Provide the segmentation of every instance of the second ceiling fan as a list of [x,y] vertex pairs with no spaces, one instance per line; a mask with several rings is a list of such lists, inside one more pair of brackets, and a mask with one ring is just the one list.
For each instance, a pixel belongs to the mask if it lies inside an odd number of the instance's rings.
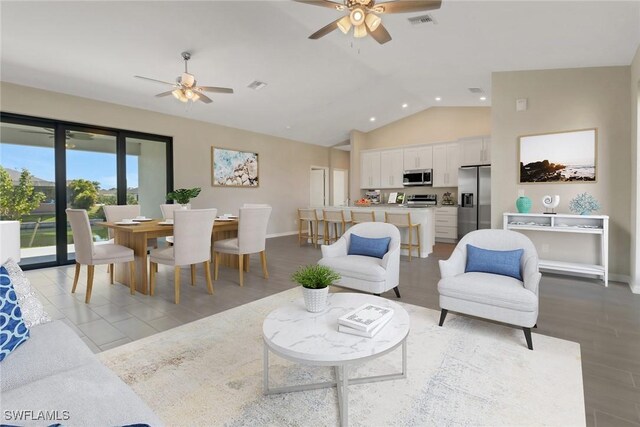
[[392,39],[390,34],[382,24],[381,14],[390,13],[407,13],[434,10],[440,8],[442,0],[399,0],[375,4],[375,0],[344,0],[344,3],[338,3],[328,0],[294,0],[301,3],[330,8],[340,11],[348,10],[349,14],[337,19],[309,36],[310,39],[318,39],[327,35],[336,29],[340,29],[346,35],[353,26],[355,38],[365,37],[369,33],[379,44],[384,44]]

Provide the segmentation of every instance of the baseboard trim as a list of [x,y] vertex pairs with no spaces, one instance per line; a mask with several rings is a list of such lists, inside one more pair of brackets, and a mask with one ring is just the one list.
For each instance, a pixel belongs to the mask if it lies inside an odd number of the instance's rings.
[[266,238],[271,238],[287,236],[293,235],[297,235],[298,233],[298,231],[288,231],[286,232],[267,234]]

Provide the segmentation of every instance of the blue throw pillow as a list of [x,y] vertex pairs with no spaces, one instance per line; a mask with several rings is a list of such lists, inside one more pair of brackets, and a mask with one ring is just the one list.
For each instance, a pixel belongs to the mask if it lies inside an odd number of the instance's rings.
[[360,255],[379,258],[382,259],[387,252],[391,239],[390,237],[376,238],[367,238],[359,236],[355,234],[350,234],[350,242],[348,251],[348,255]]
[[6,358],[12,351],[29,338],[30,333],[23,320],[21,311],[17,301],[17,296],[14,289],[8,272],[5,267],[0,267],[0,362]]
[[500,251],[483,249],[467,244],[467,260],[465,272],[481,272],[502,275],[512,277],[518,280],[522,281],[522,276],[520,270],[520,263],[524,250],[520,249],[507,251]]

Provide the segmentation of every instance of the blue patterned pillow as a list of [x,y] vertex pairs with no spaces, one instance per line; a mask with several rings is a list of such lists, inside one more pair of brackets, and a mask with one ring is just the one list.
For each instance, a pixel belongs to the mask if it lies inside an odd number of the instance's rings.
[[21,311],[17,301],[17,296],[14,289],[8,272],[5,267],[0,267],[0,362],[6,358],[12,351],[29,338],[29,330],[23,320]]

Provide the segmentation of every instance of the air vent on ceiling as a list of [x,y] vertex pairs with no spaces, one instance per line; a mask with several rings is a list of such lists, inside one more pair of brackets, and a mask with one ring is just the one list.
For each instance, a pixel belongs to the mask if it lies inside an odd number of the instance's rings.
[[468,88],[469,92],[473,93],[474,94],[480,94],[484,93],[483,89],[475,87],[471,87],[473,88]]
[[260,90],[267,86],[267,83],[261,81],[257,81],[257,80],[249,84],[247,87],[254,90]]
[[408,21],[413,25],[418,25],[430,23],[436,24],[437,23],[431,15],[427,14],[419,16],[417,16],[408,18]]

